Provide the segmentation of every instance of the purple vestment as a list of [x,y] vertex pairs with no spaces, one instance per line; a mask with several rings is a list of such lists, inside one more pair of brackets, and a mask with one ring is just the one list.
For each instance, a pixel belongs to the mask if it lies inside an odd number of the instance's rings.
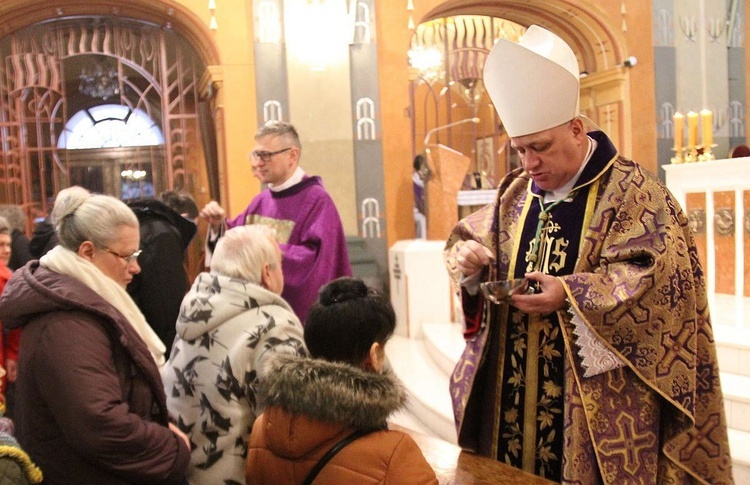
[[255,197],[244,212],[226,223],[229,228],[245,224],[262,223],[275,228],[283,257],[282,265],[285,282],[282,296],[291,306],[303,324],[310,308],[316,300],[321,286],[338,277],[352,275],[342,223],[333,201],[322,185],[320,177],[306,177],[299,183],[285,190],[276,192],[266,189]]

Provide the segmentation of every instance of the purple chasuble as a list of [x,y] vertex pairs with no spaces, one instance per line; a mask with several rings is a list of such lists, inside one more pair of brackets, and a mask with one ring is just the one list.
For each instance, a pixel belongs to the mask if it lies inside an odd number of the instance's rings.
[[337,210],[332,199],[323,187],[320,177],[316,176],[310,177],[306,176],[301,182],[285,190],[276,192],[266,189],[255,197],[244,212],[226,223],[229,228],[241,225],[261,223],[275,228],[283,257],[282,265],[285,282],[282,296],[291,306],[303,324],[310,308],[317,299],[319,289],[328,282],[339,277],[352,275],[343,227]]

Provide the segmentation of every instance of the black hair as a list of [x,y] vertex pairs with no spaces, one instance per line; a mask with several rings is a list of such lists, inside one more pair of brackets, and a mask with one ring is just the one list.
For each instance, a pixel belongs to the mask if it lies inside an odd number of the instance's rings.
[[180,214],[186,214],[189,218],[194,219],[198,217],[199,211],[196,203],[193,197],[187,192],[180,190],[169,190],[161,193],[161,201],[176,212]]
[[385,344],[395,331],[396,315],[390,303],[379,291],[369,287],[359,278],[343,277],[334,280],[320,289],[318,299],[311,309],[306,319],[304,331],[304,340],[312,357],[360,366],[367,356],[373,343]]
[[420,154],[417,154],[414,159],[413,162],[413,167],[414,171],[418,171],[422,169],[422,166],[426,163],[426,159],[424,155]]

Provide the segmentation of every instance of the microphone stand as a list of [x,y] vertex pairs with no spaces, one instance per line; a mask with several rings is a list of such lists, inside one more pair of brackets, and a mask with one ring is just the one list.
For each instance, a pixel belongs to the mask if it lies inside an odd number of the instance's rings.
[[428,131],[424,139],[424,143],[425,151],[429,153],[428,143],[430,136],[434,133],[441,130],[453,127],[459,125],[471,122],[477,124],[481,121],[479,117],[472,117],[474,118],[469,118],[450,123],[445,125],[434,128]]

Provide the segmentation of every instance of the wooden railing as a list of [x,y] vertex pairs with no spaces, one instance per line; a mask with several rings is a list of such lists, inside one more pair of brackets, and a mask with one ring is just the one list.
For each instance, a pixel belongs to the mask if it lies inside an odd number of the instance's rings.
[[464,451],[459,447],[441,439],[426,436],[411,430],[390,423],[389,428],[399,430],[411,435],[417,443],[426,459],[437,475],[440,485],[476,485],[503,484],[526,485],[549,485],[555,483],[500,462],[468,452]]

